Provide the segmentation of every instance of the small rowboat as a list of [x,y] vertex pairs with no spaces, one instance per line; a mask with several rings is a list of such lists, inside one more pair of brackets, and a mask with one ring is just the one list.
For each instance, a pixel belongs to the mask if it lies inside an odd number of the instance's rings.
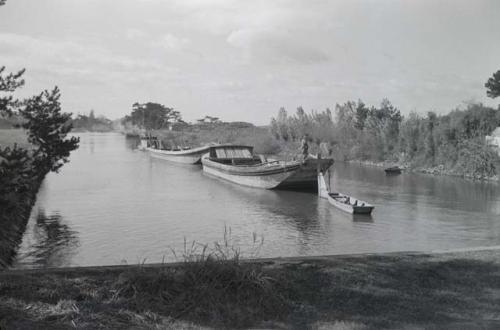
[[370,215],[374,207],[374,206],[365,202],[344,194],[337,192],[332,193],[328,191],[328,188],[324,179],[323,173],[318,173],[318,193],[320,198],[327,199],[330,204],[334,206],[343,211],[353,214],[363,214]]
[[161,149],[161,143],[155,138],[149,137],[141,138],[141,142],[138,148],[141,150],[148,151],[152,157],[183,164],[201,164],[201,159],[202,155],[209,151],[210,146],[204,146],[196,148],[189,148],[165,149]]
[[238,184],[251,187],[267,189],[315,189],[317,185],[317,173],[318,167],[325,170],[332,165],[333,159],[326,159],[308,158],[303,161],[268,161],[262,156],[253,155],[253,147],[249,146],[231,145],[220,145],[218,146],[211,146],[209,152],[202,157],[203,171],[207,174]]

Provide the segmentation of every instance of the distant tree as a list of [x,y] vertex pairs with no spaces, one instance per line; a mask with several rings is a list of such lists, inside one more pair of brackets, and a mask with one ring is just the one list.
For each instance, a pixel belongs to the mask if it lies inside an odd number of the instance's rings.
[[218,117],[214,117],[207,115],[202,119],[196,121],[203,123],[211,123],[211,124],[215,123],[219,123],[221,122],[219,118]]
[[436,147],[434,137],[434,129],[437,124],[437,117],[436,113],[432,112],[428,112],[427,118],[426,133],[425,150],[426,156],[429,160],[433,162],[435,155],[436,151]]
[[419,145],[420,125],[421,119],[416,112],[410,112],[408,119],[403,122],[400,129],[400,148],[405,154],[408,159],[412,159],[417,153],[419,149]]
[[7,0],[0,0],[0,6],[4,5],[5,4]]
[[72,120],[73,128],[80,130],[91,131],[104,132],[113,130],[113,124],[111,120],[102,115],[96,117],[94,110],[91,110],[88,116],[83,114],[78,114],[76,118]]
[[88,118],[91,124],[95,122],[96,119],[95,114],[93,109],[91,109],[89,113],[89,114]]
[[289,137],[288,119],[288,115],[286,109],[283,107],[281,107],[278,113],[278,115],[276,119],[278,132],[281,139],[285,140],[283,141],[288,141],[290,136]]
[[35,153],[35,165],[42,171],[58,171],[61,166],[68,161],[69,153],[78,148],[79,138],[75,137],[66,138],[72,128],[71,121],[71,113],[65,113],[61,112],[61,106],[59,100],[61,95],[59,90],[56,86],[52,91],[45,91],[25,101],[25,107],[19,112],[27,120],[21,126],[28,131],[28,141],[38,147]]
[[355,128],[359,130],[363,130],[365,126],[365,122],[368,116],[369,110],[364,103],[360,100],[358,100],[358,103],[356,107],[355,120]]
[[157,103],[148,102],[143,104],[138,103],[134,103],[131,114],[125,118],[125,121],[128,121],[135,125],[149,130],[154,129],[159,129],[168,127],[168,125],[172,123],[179,122],[181,118],[180,112],[176,111],[172,108],[169,108],[161,104]]
[[271,118],[270,129],[270,131],[273,136],[277,141],[278,139],[279,141],[280,137],[279,131],[278,124],[275,118]]
[[352,155],[354,145],[356,140],[356,136],[357,132],[355,128],[355,118],[356,114],[355,110],[357,106],[355,101],[349,101],[343,104],[336,104],[335,110],[336,118],[336,127],[338,146],[339,150],[341,154],[339,156],[344,159],[349,159]]
[[209,117],[210,122],[213,123],[218,123],[222,121],[217,117]]
[[498,71],[494,73],[492,77],[491,76],[485,84],[486,89],[487,87],[487,96],[493,98],[500,96],[500,70],[498,70]]

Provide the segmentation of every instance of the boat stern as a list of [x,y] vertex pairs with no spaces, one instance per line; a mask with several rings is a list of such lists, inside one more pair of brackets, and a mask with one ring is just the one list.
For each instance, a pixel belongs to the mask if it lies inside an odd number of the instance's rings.
[[309,190],[318,189],[318,173],[326,171],[333,163],[333,159],[327,158],[328,159],[308,158],[301,165],[299,169],[280,184],[277,189]]

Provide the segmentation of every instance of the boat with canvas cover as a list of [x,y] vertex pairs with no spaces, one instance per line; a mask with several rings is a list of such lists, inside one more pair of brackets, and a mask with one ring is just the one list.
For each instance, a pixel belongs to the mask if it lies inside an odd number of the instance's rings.
[[337,192],[330,192],[328,187],[325,181],[323,173],[320,172],[318,175],[318,194],[320,198],[327,199],[330,204],[334,206],[343,211],[353,214],[364,214],[369,215],[374,210],[374,206],[366,202],[344,194]]
[[209,147],[209,152],[202,157],[203,171],[208,174],[240,185],[258,188],[269,189],[313,189],[317,188],[317,173],[319,169],[324,170],[328,169],[333,163],[333,159],[319,159],[311,156],[301,161],[283,161],[273,160],[269,161],[263,156],[254,155],[252,146],[236,145],[221,145]]

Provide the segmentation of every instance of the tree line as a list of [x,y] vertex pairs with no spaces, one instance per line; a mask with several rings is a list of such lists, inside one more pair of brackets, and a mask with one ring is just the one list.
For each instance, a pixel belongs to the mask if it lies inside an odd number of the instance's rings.
[[124,125],[133,125],[146,130],[155,130],[167,128],[174,123],[184,123],[181,116],[180,112],[173,109],[174,108],[167,107],[161,104],[152,102],[140,103],[137,102],[133,104],[131,113],[123,118],[122,123]]
[[[326,143],[337,159],[381,162],[386,161],[402,163],[414,167],[429,168],[438,167],[453,174],[475,177],[490,177],[499,173],[500,161],[497,152],[488,146],[484,137],[500,126],[500,107],[496,109],[477,103],[470,103],[463,109],[457,109],[443,115],[432,112],[422,115],[412,112],[406,118],[389,100],[384,99],[379,106],[368,106],[360,100],[337,104],[333,113],[330,109],[306,113],[302,107],[298,108],[294,114],[289,114],[284,107],[280,109],[276,117],[271,119],[270,129],[272,134],[277,140],[287,143],[297,141],[304,136],[311,142],[318,146],[322,142]],[[500,96],[500,69],[486,82],[487,95],[492,98]]]
[[81,130],[95,132],[105,132],[113,130],[113,122],[109,119],[103,116],[95,116],[94,110],[91,110],[88,115],[83,114],[79,114],[72,120],[72,124],[75,130]]

